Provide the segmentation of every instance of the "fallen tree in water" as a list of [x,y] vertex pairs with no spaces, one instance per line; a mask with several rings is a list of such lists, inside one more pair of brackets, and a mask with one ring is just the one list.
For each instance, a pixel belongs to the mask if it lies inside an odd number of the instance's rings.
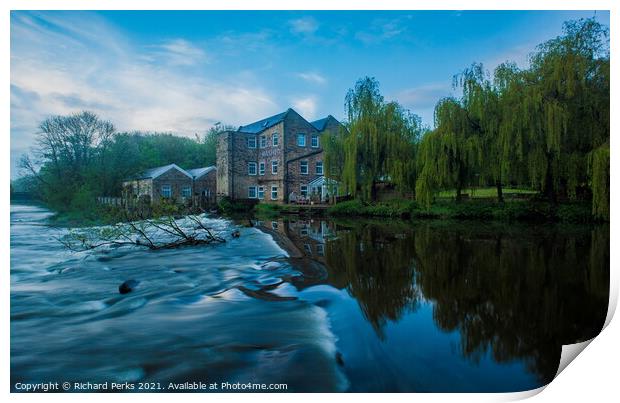
[[177,220],[172,214],[160,217],[135,221],[128,221],[108,226],[74,229],[58,239],[67,249],[74,251],[90,250],[105,247],[138,246],[143,246],[153,250],[167,249],[185,246],[192,246],[225,242],[225,240],[208,227],[202,216],[189,215]]

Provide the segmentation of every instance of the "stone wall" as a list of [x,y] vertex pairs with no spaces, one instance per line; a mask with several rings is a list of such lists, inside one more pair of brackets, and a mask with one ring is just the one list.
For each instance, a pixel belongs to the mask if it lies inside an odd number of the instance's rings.
[[[227,132],[220,134],[217,147],[217,194],[219,198],[226,196],[236,199],[248,199],[248,187],[257,186],[257,197],[259,187],[264,188],[264,201],[275,202],[285,202],[292,191],[299,195],[301,185],[305,185],[317,178],[316,169],[317,162],[323,162],[322,149],[320,145],[320,132],[301,116],[291,109],[283,121],[257,134],[238,132]],[[340,123],[332,117],[327,123],[326,130],[339,130]],[[256,175],[248,175],[248,162],[256,162]],[[301,161],[308,161],[308,174],[302,174],[300,168]],[[304,134],[306,138],[305,146],[298,146],[297,141],[298,134]],[[256,148],[248,148],[248,138],[254,138],[256,142]],[[312,135],[318,136],[319,147],[312,147]],[[271,195],[272,186],[277,188],[277,199],[272,200]],[[272,161],[277,161],[278,170],[276,174],[272,172]],[[273,138],[277,133],[278,139],[277,145],[273,146]],[[261,163],[264,163],[264,172],[261,176]]]
[[155,204],[163,197],[161,192],[163,185],[171,185],[172,199],[178,201],[182,201],[182,188],[187,187],[192,188],[192,178],[175,169],[171,169],[158,177],[152,180],[153,184],[152,195],[152,200]]
[[215,196],[216,192],[217,170],[213,170],[194,180],[193,190],[193,194],[197,196],[203,195],[210,196]]

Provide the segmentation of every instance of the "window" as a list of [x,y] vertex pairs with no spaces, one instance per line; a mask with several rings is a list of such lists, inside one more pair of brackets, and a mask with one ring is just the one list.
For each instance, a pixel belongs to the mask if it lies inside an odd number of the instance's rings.
[[273,160],[272,163],[272,174],[277,174],[278,172],[278,162],[277,160]]
[[259,163],[259,175],[265,175],[265,162],[263,161]]
[[307,175],[308,173],[308,161],[300,161],[300,173],[303,175]]
[[272,143],[273,147],[274,147],[278,146],[279,142],[279,136],[277,132],[272,134]]
[[247,140],[247,147],[253,149],[257,148],[256,147],[256,138],[254,137],[248,137]]
[[301,147],[305,147],[306,145],[306,135],[304,134],[298,134],[297,137],[297,145]]
[[308,194],[308,186],[306,185],[301,185],[300,188],[300,195],[305,198],[307,198]]
[[172,196],[172,192],[171,185],[162,185],[161,190],[161,196],[165,198],[171,198]]
[[181,193],[182,197],[189,198],[187,197],[191,197],[192,193],[191,187],[189,186],[184,186],[182,189]]
[[318,244],[316,245],[317,253],[318,255],[323,256],[324,254],[324,245],[322,244]]
[[277,200],[278,198],[278,187],[276,186],[272,186],[271,189],[271,200]]
[[311,138],[311,147],[316,148],[320,147],[319,146],[319,138],[318,134],[313,134]]
[[265,190],[263,186],[259,186],[261,187],[258,187],[258,199],[264,199],[264,196]]
[[319,175],[323,175],[323,162],[321,161],[317,161],[316,164],[316,174]]
[[248,175],[256,175],[257,166],[256,162],[248,162]]
[[304,248],[307,253],[307,254],[312,255],[312,249],[310,244],[304,244]]
[[266,148],[267,146],[267,139],[265,135],[261,135],[263,136],[260,136],[260,148]]
[[272,227],[272,229],[277,230],[278,228],[278,222],[276,221],[272,221],[271,225]]
[[252,186],[248,187],[248,198],[253,199],[255,199],[257,196],[257,190],[256,186]]

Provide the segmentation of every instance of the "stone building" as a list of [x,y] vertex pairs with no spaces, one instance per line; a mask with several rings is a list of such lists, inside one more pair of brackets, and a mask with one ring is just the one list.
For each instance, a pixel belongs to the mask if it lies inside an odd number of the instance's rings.
[[[323,151],[320,143],[322,134],[328,131],[337,133],[344,126],[331,115],[313,122],[309,122],[291,108],[287,111],[241,127],[236,131],[227,131],[220,134],[217,146],[217,196],[235,199],[255,199],[259,201],[278,202],[304,201],[311,199],[325,202],[330,195],[326,187],[315,187],[315,195],[311,193],[309,184],[324,176]],[[336,191],[332,186],[332,192]]]
[[149,169],[123,182],[123,191],[124,197],[143,199],[156,203],[163,199],[170,199],[179,202],[186,202],[194,196],[205,196],[210,199],[215,195],[216,185],[216,167],[208,167],[185,170],[174,164],[168,165]]
[[207,198],[215,197],[216,191],[216,166],[209,166],[211,167],[206,167],[186,170],[191,174],[193,178],[193,192],[194,196],[203,196]]

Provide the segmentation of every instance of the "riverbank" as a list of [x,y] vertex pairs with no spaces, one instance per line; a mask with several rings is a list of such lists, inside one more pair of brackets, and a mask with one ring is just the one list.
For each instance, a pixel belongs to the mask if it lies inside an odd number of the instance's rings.
[[497,221],[526,221],[582,223],[594,222],[591,212],[591,204],[587,202],[568,202],[555,205],[545,201],[531,200],[511,200],[500,203],[491,200],[475,199],[463,201],[458,203],[450,200],[439,200],[428,209],[419,205],[415,200],[396,199],[391,201],[371,203],[354,200],[339,203],[322,210],[300,208],[299,206],[268,204],[259,204],[254,207],[253,212],[260,215],[275,216],[282,214],[299,213],[310,215],[324,215],[338,217],[376,217],[410,219],[435,219]]
[[[354,200],[323,207],[265,203],[257,204],[239,203],[227,201],[218,205],[218,213],[227,216],[254,215],[266,217],[275,217],[292,214],[304,216],[327,217],[371,217],[401,219],[468,220],[510,222],[518,221],[533,222],[597,223],[591,213],[591,203],[580,201],[562,203],[555,205],[541,200],[523,199],[507,200],[502,204],[494,200],[473,198],[459,202],[446,199],[437,201],[428,209],[418,204],[415,200],[401,199],[372,203]],[[108,206],[94,205],[89,209],[57,211],[48,219],[51,225],[62,227],[79,227],[111,224],[127,220],[127,215],[121,209]],[[36,203],[46,207],[44,203]]]

